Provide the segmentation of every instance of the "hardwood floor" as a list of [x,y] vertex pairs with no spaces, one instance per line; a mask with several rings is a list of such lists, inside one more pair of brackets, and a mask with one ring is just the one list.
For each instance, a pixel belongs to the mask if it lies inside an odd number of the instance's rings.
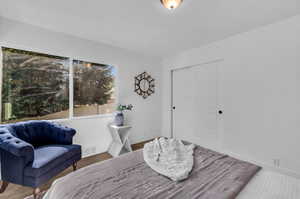
[[[0,195],[0,199],[23,199],[27,196],[31,195],[33,191],[33,189],[31,188],[13,184],[9,184],[5,192],[1,194]],[[101,153],[103,154],[99,154],[92,156],[84,158],[78,162],[77,167],[77,169],[90,165],[94,163],[99,162],[112,158],[111,154],[105,153]],[[60,173],[60,174],[49,181],[48,183],[41,187],[41,190],[47,190],[56,179],[66,175],[71,172],[73,172],[73,170],[72,166]],[[136,144],[132,145],[132,150],[137,150],[143,148],[144,144],[150,141],[146,141]]]

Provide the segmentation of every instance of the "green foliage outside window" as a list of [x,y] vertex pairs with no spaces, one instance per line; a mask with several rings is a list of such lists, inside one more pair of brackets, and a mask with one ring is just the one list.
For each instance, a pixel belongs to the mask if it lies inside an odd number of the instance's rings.
[[[111,113],[113,111],[114,97],[114,67],[109,65],[105,65],[87,62],[76,60],[73,61],[74,77],[74,112],[75,116],[81,116],[93,114],[107,113]],[[84,105],[86,110],[89,108],[89,111],[82,111]],[[101,105],[106,105],[106,107],[101,107]],[[101,108],[105,110],[100,111]]]
[[[67,58],[7,48],[2,48],[3,56],[2,101],[1,122],[5,123],[23,120],[40,119],[57,119],[69,117],[69,59]],[[75,116],[99,114],[111,112],[114,101],[114,68],[111,66],[78,61],[74,61],[73,65],[74,73],[74,110]]]
[[[68,110],[69,106],[68,89],[68,78],[69,70],[67,66],[67,58],[52,56],[7,48],[3,48],[3,65],[2,108],[2,121],[5,122],[11,120],[27,120],[36,117],[40,117],[54,113]],[[66,117],[68,113],[67,113],[62,116]],[[55,117],[50,119],[56,119]]]

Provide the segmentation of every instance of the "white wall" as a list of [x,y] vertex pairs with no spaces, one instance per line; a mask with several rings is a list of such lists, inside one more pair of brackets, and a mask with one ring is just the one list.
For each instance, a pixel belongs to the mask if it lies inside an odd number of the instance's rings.
[[[70,57],[92,62],[110,64],[116,66],[118,71],[118,98],[120,103],[129,104],[133,104],[135,110],[126,113],[127,122],[133,126],[130,140],[134,143],[150,139],[161,135],[161,100],[160,96],[161,72],[160,60],[155,58],[147,57],[122,49],[86,40],[60,33],[53,32],[26,24],[20,23],[6,19],[0,17],[0,45],[51,54]],[[112,116],[106,117],[96,117],[87,119],[71,120],[62,121],[63,124],[76,128],[78,133],[75,137],[75,142],[82,145],[84,149],[88,147],[96,147],[96,153],[100,153],[106,151],[111,140],[107,125],[112,120]],[[134,76],[144,71],[148,72],[156,79],[156,93],[145,100],[134,92]],[[80,23],[77,27],[80,28]]]
[[[134,111],[126,115],[128,120],[133,126],[131,139],[133,143],[149,139],[162,134],[166,136],[170,136],[170,69],[190,65],[197,64],[218,59],[224,59],[221,65],[222,105],[224,112],[223,118],[224,122],[220,144],[220,150],[266,165],[273,165],[273,159],[281,159],[280,166],[285,172],[300,174],[300,147],[299,143],[300,137],[300,93],[299,89],[300,81],[300,15],[287,20],[228,38],[197,49],[192,49],[167,58],[163,62],[163,77],[159,60],[140,55],[118,48],[85,40],[68,35],[52,32],[32,26],[0,18],[0,45],[71,57],[88,61],[111,64],[117,66],[118,72],[119,102],[124,103],[133,103]],[[97,153],[106,151],[111,139],[105,124],[112,120],[111,116],[78,120],[64,121],[63,123],[77,129],[78,133],[75,138],[75,142],[87,147],[97,146]],[[148,71],[156,80],[156,93],[145,100],[140,97],[133,92],[134,76],[145,70]],[[161,81],[163,79],[163,89],[160,93]],[[160,95],[162,94],[162,107]],[[162,109],[162,119],[160,114]]]
[[163,91],[162,131],[165,136],[170,136],[170,69],[185,66],[202,63],[218,59],[225,59],[220,65],[221,104],[224,111],[223,120],[223,132],[220,136],[220,150],[245,159],[250,160],[265,166],[273,166],[273,159],[280,159],[280,170],[300,176],[300,82],[300,15],[292,18],[245,33],[199,48],[186,51],[174,56],[166,58],[163,62]]

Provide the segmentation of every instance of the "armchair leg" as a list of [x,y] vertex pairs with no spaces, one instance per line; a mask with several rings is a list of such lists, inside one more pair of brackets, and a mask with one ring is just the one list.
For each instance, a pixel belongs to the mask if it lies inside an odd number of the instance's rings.
[[33,193],[33,195],[34,199],[39,199],[40,193],[40,191],[41,193],[40,188],[36,187],[38,188],[34,188]]
[[0,189],[0,193],[3,193],[6,189],[9,183],[5,181],[2,181],[2,183]]
[[76,171],[77,169],[77,162],[74,162],[72,166],[73,166],[73,171]]

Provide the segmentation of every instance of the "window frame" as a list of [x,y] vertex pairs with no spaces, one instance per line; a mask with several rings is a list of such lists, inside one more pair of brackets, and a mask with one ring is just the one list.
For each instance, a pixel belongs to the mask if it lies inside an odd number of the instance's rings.
[[3,48],[10,48],[18,50],[29,51],[54,56],[67,58],[68,60],[69,74],[69,113],[68,117],[59,119],[47,120],[48,121],[61,122],[74,120],[89,119],[102,118],[113,117],[114,113],[101,114],[82,116],[74,116],[74,82],[74,78],[73,80],[74,75],[73,60],[81,60],[87,62],[96,63],[107,65],[111,65],[116,68],[115,81],[115,95],[116,99],[115,104],[116,107],[119,102],[119,91],[118,82],[119,78],[118,72],[118,68],[117,66],[112,64],[108,64],[102,61],[99,63],[99,61],[89,61],[89,59],[81,58],[76,57],[68,55],[63,55],[65,54],[60,55],[51,53],[44,50],[33,48],[29,48],[22,46],[1,44],[0,42],[0,126],[2,122],[2,93],[3,71]]

